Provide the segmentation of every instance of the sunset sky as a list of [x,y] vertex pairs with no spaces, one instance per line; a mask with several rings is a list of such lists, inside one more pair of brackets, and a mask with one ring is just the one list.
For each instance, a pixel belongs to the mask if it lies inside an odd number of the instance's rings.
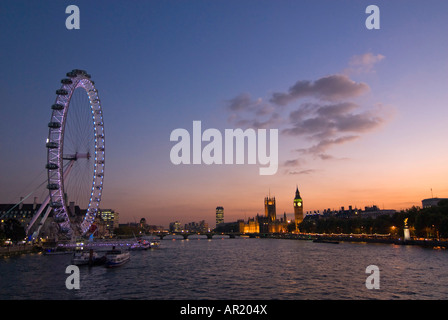
[[[204,220],[214,227],[216,206],[223,206],[225,223],[264,213],[263,200],[269,193],[277,199],[277,215],[293,212],[293,198],[298,184],[307,211],[376,205],[382,208],[398,210],[421,204],[421,200],[432,196],[448,197],[448,150],[445,146],[448,136],[448,38],[448,1],[301,1],[297,0],[155,1],[32,1],[2,0],[0,4],[0,120],[0,203],[14,203],[45,179],[46,150],[45,145],[55,92],[67,72],[75,68],[87,70],[95,82],[103,106],[106,138],[106,164],[102,207],[119,211],[121,223],[146,218],[149,224],[166,225],[177,220],[183,223]],[[172,130],[183,128],[192,133],[192,124],[201,120],[202,129],[215,128],[224,133],[224,129],[279,129],[279,168],[274,176],[259,175],[260,165],[173,165],[170,160],[170,150],[176,143],[169,140]],[[367,30],[365,7],[374,3],[380,8],[380,30]],[[67,30],[65,8],[72,3],[80,8],[80,30]]]

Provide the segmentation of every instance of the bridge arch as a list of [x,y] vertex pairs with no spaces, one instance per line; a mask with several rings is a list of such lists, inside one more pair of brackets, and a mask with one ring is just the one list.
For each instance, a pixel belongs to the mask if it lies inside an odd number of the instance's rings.
[[185,233],[177,232],[175,233],[174,233],[153,234],[153,236],[157,236],[161,240],[181,239],[185,240],[190,239],[217,239],[228,238],[232,239],[236,237],[242,235],[238,233],[217,233],[213,232],[199,233]]

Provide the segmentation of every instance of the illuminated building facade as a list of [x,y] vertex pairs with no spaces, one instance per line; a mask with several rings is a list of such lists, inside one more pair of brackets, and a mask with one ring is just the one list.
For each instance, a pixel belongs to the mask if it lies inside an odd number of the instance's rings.
[[111,233],[113,233],[114,228],[118,228],[119,224],[119,213],[111,209],[101,209],[98,211],[98,215],[101,220],[104,221],[106,230],[107,230]]
[[0,204],[0,222],[3,222],[8,219],[14,219],[20,222],[22,226],[26,226],[38,211],[41,205],[40,203],[37,203],[37,197],[34,198],[34,203],[30,204],[23,204],[23,197],[21,197],[19,204],[15,203],[7,204]]
[[247,222],[247,223],[243,220],[239,220],[238,222],[239,232],[244,233],[260,233],[259,221],[255,218],[249,218]]
[[242,233],[278,233],[287,232],[288,221],[287,220],[285,212],[282,219],[277,219],[276,214],[276,202],[275,197],[271,198],[270,196],[264,199],[265,212],[264,216],[257,215],[257,216],[253,218],[249,218],[246,223],[244,220],[239,220],[238,223],[239,231]]
[[174,221],[176,222],[171,222],[169,226],[169,232],[181,232],[182,230],[181,225],[179,221]]
[[267,217],[270,222],[274,222],[276,219],[276,210],[275,197],[271,198],[272,197],[266,197],[264,201],[265,209],[265,217],[266,219]]
[[216,209],[216,226],[217,226],[222,223],[224,223],[224,208],[220,206],[219,205]]
[[298,225],[303,221],[303,201],[300,195],[300,193],[297,185],[294,201],[293,204],[294,208],[294,212],[295,230],[298,231],[299,231]]

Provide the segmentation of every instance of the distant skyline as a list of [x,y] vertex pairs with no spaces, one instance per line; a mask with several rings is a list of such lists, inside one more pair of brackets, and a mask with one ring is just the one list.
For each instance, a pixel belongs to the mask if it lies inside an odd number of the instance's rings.
[[[106,150],[104,190],[101,206],[120,212],[120,223],[144,219],[150,224],[165,225],[177,220],[183,223],[204,220],[214,226],[216,206],[223,206],[225,222],[252,217],[264,213],[263,198],[269,194],[276,197],[277,214],[293,213],[293,201],[297,184],[303,199],[305,212],[352,206],[360,208],[373,205],[383,208],[399,210],[421,205],[421,199],[432,197],[448,197],[448,150],[444,146],[448,137],[448,89],[448,40],[446,36],[448,3],[444,1],[302,1],[293,0],[199,1],[84,1],[6,1],[0,3],[0,42],[4,49],[0,54],[0,119],[0,203],[15,203],[45,179],[47,125],[56,90],[67,72],[76,68],[86,70],[95,82],[104,111]],[[259,176],[259,165],[174,165],[170,160],[170,133],[179,127],[191,132],[193,121],[201,121],[203,129],[279,129],[279,165],[277,173],[271,176]],[[380,7],[381,26],[379,30],[367,30],[365,8],[371,3]],[[72,4],[80,7],[80,30],[67,30],[65,8]],[[41,202],[46,194],[41,190],[27,201],[37,196]]]

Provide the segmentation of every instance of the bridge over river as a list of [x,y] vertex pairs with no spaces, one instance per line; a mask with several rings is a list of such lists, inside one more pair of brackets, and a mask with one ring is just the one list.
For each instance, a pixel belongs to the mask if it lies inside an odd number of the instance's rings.
[[260,236],[260,234],[247,234],[237,233],[233,232],[229,233],[201,232],[172,232],[168,233],[154,233],[150,235],[154,237],[159,237],[160,241],[167,237],[171,238],[172,239],[176,237],[181,237],[186,240],[190,237],[199,237],[203,238],[206,237],[207,239],[220,238],[225,236],[226,237],[232,238],[241,237],[246,237],[255,238]]

